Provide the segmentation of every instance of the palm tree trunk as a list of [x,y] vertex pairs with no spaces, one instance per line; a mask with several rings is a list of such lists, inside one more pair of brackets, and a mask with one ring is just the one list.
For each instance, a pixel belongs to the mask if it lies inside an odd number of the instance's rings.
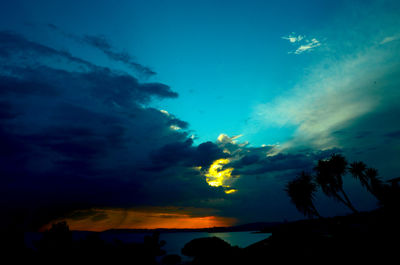
[[314,216],[315,214],[318,218],[322,219],[323,218],[319,213],[314,205],[312,205],[312,208],[314,212]]
[[353,176],[355,179],[359,179],[360,183],[361,181],[362,186],[364,186],[370,193],[374,195],[374,192],[366,179],[365,175],[364,174],[361,176],[357,177],[353,175]]
[[348,197],[344,191],[343,188],[340,188],[340,190],[343,195],[346,202],[346,204],[354,213],[358,213],[358,209],[357,211],[354,206],[352,204]]
[[358,212],[357,211],[351,204],[350,202],[350,204],[337,193],[335,193],[334,196],[335,198],[349,208],[354,212]]
[[375,190],[371,187],[367,181],[365,184],[366,189],[379,201],[381,200],[379,197],[379,196]]

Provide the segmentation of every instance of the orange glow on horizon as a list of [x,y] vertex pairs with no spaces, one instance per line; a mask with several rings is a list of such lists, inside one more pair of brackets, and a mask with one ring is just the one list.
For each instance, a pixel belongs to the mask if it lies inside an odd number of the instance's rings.
[[200,228],[223,227],[230,226],[237,222],[235,218],[221,217],[212,215],[202,216],[194,216],[186,211],[171,212],[171,208],[165,211],[154,211],[146,209],[92,209],[85,211],[80,211],[73,217],[61,218],[53,221],[39,229],[42,231],[48,230],[52,224],[61,221],[66,221],[70,229],[70,230],[93,231],[97,231],[98,232],[110,229],[155,229],[160,228],[175,229],[173,228],[180,229],[188,228],[195,229]]

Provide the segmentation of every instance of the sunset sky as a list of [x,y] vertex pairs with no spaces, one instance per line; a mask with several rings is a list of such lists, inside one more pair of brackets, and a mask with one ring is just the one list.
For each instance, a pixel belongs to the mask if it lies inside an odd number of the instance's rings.
[[[302,218],[284,191],[285,184],[303,170],[311,172],[316,162],[340,152],[351,162],[360,160],[377,169],[384,180],[400,176],[400,2],[396,0],[322,1],[239,1],[205,0],[89,1],[15,0],[1,2],[0,16],[0,210],[10,216],[16,213],[31,230],[59,220],[67,220],[72,229],[96,231],[113,228],[185,228],[223,226],[253,222],[293,220]],[[377,201],[349,176],[345,176],[344,187],[356,208],[369,211],[377,206]],[[323,216],[349,213],[348,209],[318,192],[315,204]],[[15,222],[12,218],[1,222]]]

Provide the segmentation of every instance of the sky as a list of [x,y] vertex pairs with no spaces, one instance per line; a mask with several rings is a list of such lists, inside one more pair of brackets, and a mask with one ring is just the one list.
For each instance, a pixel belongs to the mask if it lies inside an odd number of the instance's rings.
[[[67,220],[72,229],[98,231],[113,228],[142,228],[211,227],[262,221],[296,220],[302,218],[284,191],[285,184],[303,170],[311,172],[318,160],[327,158],[333,153],[341,153],[351,162],[360,160],[377,169],[384,180],[399,176],[400,162],[400,89],[400,5],[398,1],[221,1],[180,1],[176,0],[122,1],[85,1],[15,0],[0,3],[0,176],[1,180],[0,211],[15,217],[2,220],[6,224],[17,220],[30,229],[38,229],[58,220]],[[349,176],[345,176],[344,187],[356,208],[369,211],[377,206],[377,201]],[[349,213],[347,209],[318,192],[315,204],[323,216]]]

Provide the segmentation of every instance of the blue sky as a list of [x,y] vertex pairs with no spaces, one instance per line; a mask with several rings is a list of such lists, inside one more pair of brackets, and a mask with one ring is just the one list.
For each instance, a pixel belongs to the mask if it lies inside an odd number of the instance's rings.
[[[166,83],[180,94],[179,100],[158,102],[157,107],[167,110],[185,121],[189,121],[194,134],[202,141],[215,140],[221,132],[230,135],[245,134],[250,142],[256,145],[276,143],[286,139],[291,129],[272,130],[261,137],[245,132],[255,106],[269,101],[292,87],[301,76],[305,68],[315,60],[315,54],[310,53],[303,56],[295,56],[287,53],[295,48],[281,37],[294,33],[310,37],[325,38],[322,34],[312,36],[330,22],[341,9],[341,4],[336,1],[331,3],[316,1],[306,3],[294,1],[254,1],[250,3],[239,1],[123,1],[110,6],[109,1],[99,1],[94,7],[91,1],[80,1],[78,8],[67,1],[44,1],[40,4],[28,1],[16,2],[11,5],[19,8],[18,13],[5,11],[4,24],[9,23],[11,27],[17,27],[34,39],[49,43],[68,50],[72,53],[105,65],[110,63],[98,54],[89,52],[80,45],[74,45],[59,36],[53,36],[42,26],[51,23],[74,34],[101,34],[110,39],[115,46],[134,55],[142,64],[151,66],[158,74],[153,79]],[[35,24],[35,30],[26,25],[22,22]]]
[[[399,99],[400,4],[396,1],[120,1],[29,1],[15,0],[3,5],[0,11],[0,56],[1,90],[0,136],[7,150],[16,150],[6,156],[8,162],[1,165],[1,171],[16,182],[7,182],[8,188],[18,194],[29,192],[35,199],[30,207],[52,209],[61,204],[65,206],[65,212],[96,207],[126,208],[139,207],[183,207],[194,216],[208,211],[221,217],[234,218],[241,222],[300,218],[283,191],[284,184],[302,170],[311,170],[318,159],[326,158],[333,152],[343,153],[350,161],[361,160],[378,169],[384,179],[398,176],[400,147]],[[376,201],[349,178],[346,182],[356,206],[363,210],[376,207]],[[345,209],[324,198],[319,201],[323,215],[346,213]],[[225,171],[222,182],[210,175],[213,167]],[[43,198],[54,200],[54,205],[42,205]],[[24,196],[12,195],[17,206]],[[75,182],[69,186],[64,184],[72,175]],[[37,177],[35,181],[22,176],[27,173]],[[88,188],[94,193],[90,200],[85,193]],[[113,194],[108,202],[102,199],[104,194]],[[239,214],[245,209],[251,209],[246,217]],[[218,186],[208,185],[212,179]],[[17,161],[22,161],[24,166],[17,166]],[[164,188],[172,189],[174,196]],[[260,206],[266,210],[260,215]],[[61,174],[60,180],[52,177]]]

